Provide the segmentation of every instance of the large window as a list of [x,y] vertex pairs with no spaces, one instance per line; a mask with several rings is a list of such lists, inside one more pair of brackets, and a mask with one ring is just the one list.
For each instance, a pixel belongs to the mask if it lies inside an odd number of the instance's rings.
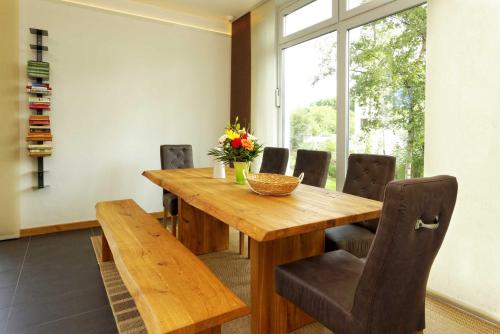
[[[330,167],[327,188],[335,189],[336,185],[335,155],[336,149],[336,81],[334,71],[336,64],[336,32],[331,32],[283,50],[284,89],[284,145],[290,148],[291,152],[289,168],[293,171],[297,149],[303,149],[326,150],[332,152],[333,159]],[[333,71],[327,74],[323,71]]]
[[425,72],[426,6],[419,6],[362,26],[349,31],[349,153],[365,153],[384,154],[396,156],[397,160],[396,178],[423,177],[424,128]]
[[[396,178],[418,177],[423,175],[425,75],[426,7],[422,0],[391,1],[383,0],[299,0],[287,3],[280,11],[281,33],[279,40],[281,107],[281,144],[291,149],[291,168],[294,164],[296,151],[300,148],[326,150],[332,152],[332,160],[327,187],[341,189],[345,176],[348,153],[369,153],[394,155],[397,159]],[[325,10],[331,18],[325,21],[325,16],[320,15],[319,6],[325,6],[328,1],[329,7]]]

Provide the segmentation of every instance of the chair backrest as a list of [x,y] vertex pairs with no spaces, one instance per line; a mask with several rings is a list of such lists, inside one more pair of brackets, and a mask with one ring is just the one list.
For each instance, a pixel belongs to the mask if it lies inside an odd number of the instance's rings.
[[308,150],[298,149],[293,175],[297,177],[303,172],[304,176],[302,183],[305,184],[318,187],[325,187],[328,175],[330,160],[331,162],[331,153],[326,151]]
[[260,173],[264,173],[285,174],[288,162],[289,155],[289,151],[287,148],[269,147],[265,147],[263,152],[262,165],[261,163]]
[[160,145],[161,167],[163,169],[172,169],[193,168],[193,160],[192,145]]
[[[343,189],[343,192],[362,197],[380,201],[383,201],[385,188],[390,181],[394,180],[395,172],[396,158],[392,156],[367,154],[351,154],[348,159],[348,164],[347,173]],[[377,231],[378,219],[359,223],[373,232]]]
[[[193,160],[192,145],[160,145],[161,169],[174,169],[193,168]],[[168,193],[169,192],[163,189],[163,194]]]
[[446,234],[455,205],[457,193],[457,179],[450,176],[437,176],[433,177],[390,182],[387,187],[378,230],[368,255],[355,295],[352,313],[354,317],[367,326],[366,331],[372,333],[412,333],[422,327],[425,317],[425,300],[427,280],[431,267]]

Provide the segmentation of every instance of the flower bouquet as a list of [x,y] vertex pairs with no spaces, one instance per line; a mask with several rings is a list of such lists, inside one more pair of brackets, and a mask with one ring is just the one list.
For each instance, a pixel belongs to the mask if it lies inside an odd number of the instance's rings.
[[213,156],[217,160],[227,165],[233,164],[235,169],[236,184],[245,184],[245,180],[244,171],[248,172],[249,163],[253,161],[262,151],[262,145],[258,143],[257,138],[244,128],[242,128],[238,122],[238,118],[237,116],[235,122],[232,124],[227,123],[224,135],[220,136],[218,146],[210,150],[207,154]]

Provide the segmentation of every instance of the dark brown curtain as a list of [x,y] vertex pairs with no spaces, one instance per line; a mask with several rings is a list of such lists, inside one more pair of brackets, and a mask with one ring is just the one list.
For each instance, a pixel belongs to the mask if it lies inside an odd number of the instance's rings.
[[238,116],[242,126],[250,126],[251,106],[251,31],[250,13],[247,14],[236,20],[232,24],[231,70],[231,98],[230,109],[231,123]]

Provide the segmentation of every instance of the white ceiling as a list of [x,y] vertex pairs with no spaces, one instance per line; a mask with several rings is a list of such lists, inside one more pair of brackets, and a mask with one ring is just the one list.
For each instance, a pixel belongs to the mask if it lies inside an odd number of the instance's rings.
[[264,1],[261,0],[132,0],[136,2],[156,6],[163,9],[181,12],[188,14],[207,17],[208,16],[220,19],[224,19],[226,20],[230,17],[237,18],[251,10],[258,4]]

